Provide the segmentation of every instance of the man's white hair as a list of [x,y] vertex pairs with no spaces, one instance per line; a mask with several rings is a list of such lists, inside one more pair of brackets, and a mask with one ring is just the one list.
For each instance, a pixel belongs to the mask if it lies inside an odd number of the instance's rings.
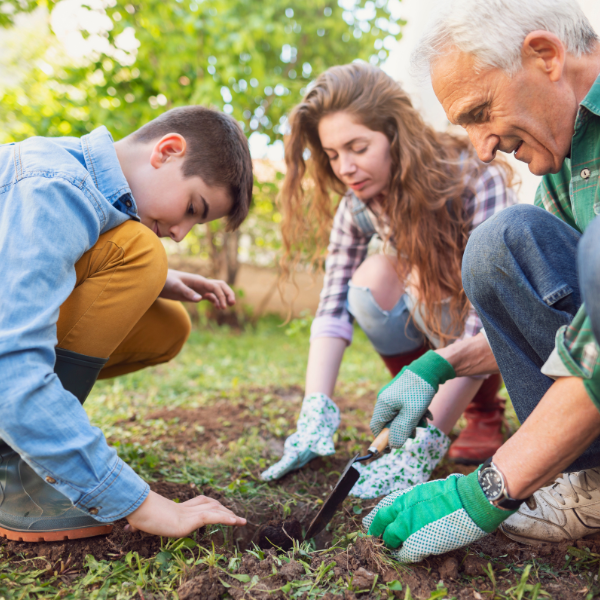
[[598,37],[576,0],[443,0],[436,8],[436,15],[429,24],[411,58],[413,73],[420,78],[428,78],[432,62],[448,48],[452,46],[475,57],[477,68],[499,67],[512,77],[522,67],[521,54],[523,42],[531,31],[543,30],[553,33],[562,41],[568,53],[578,57],[593,50]]

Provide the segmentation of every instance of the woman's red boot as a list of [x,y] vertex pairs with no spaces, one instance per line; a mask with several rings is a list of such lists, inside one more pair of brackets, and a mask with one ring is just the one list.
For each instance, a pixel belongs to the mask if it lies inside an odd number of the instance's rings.
[[407,366],[415,360],[419,358],[429,350],[429,347],[425,346],[411,352],[389,356],[380,355],[383,361],[393,377],[394,377],[401,371],[403,367]]
[[464,413],[467,424],[449,448],[448,457],[455,462],[465,464],[480,464],[493,455],[505,441],[502,428],[504,420],[505,401],[496,395],[502,385],[501,375],[492,375],[485,380],[480,389],[467,408]]

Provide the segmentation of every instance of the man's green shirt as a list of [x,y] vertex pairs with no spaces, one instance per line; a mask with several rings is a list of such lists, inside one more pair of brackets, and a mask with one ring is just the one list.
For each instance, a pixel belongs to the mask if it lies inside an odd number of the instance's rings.
[[[559,173],[544,176],[536,194],[535,204],[555,215],[582,234],[600,211],[600,78],[599,76],[580,106],[575,124],[575,129],[572,141],[570,159],[566,159]],[[556,350],[544,367],[543,371],[550,375],[571,375],[583,378],[586,390],[596,405],[600,408],[600,353],[584,305],[582,305],[570,325],[561,327],[556,334]],[[558,373],[555,366],[547,368],[555,354],[559,357],[562,368]]]

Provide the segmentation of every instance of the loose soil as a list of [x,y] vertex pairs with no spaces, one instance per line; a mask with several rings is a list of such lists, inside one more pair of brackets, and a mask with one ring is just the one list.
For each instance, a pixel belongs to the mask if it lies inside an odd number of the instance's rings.
[[[404,591],[389,591],[390,597],[405,598],[407,585],[415,599],[426,598],[442,584],[448,591],[446,597],[461,600],[492,597],[492,582],[484,571],[490,563],[498,583],[496,590],[505,594],[507,588],[517,585],[524,562],[534,560],[538,566],[538,579],[551,598],[568,600],[585,597],[583,579],[564,568],[570,543],[532,547],[511,541],[500,532],[490,535],[469,547],[425,560],[409,567],[398,565],[387,556],[378,540],[357,536],[345,548],[331,546],[341,533],[359,532],[362,518],[378,501],[347,500],[336,514],[329,527],[314,539],[318,552],[298,556],[292,548],[292,540],[299,540],[319,508],[311,498],[324,498],[338,478],[356,441],[339,440],[337,455],[314,460],[303,470],[270,484],[271,488],[284,490],[296,499],[288,519],[282,519],[281,508],[266,502],[225,497],[219,490],[163,481],[150,484],[153,491],[181,503],[202,493],[215,498],[248,520],[247,525],[236,529],[204,528],[192,535],[201,547],[215,550],[229,559],[235,556],[235,549],[263,548],[264,560],[246,552],[234,573],[200,564],[187,572],[178,590],[179,600],[219,600],[227,593],[232,599],[277,600],[290,597],[284,589],[287,583],[300,581],[311,571],[329,569],[335,579],[352,583],[345,596],[324,594],[324,600],[376,599],[381,592],[370,592],[377,584],[401,581]],[[80,575],[86,556],[91,555],[98,560],[115,561],[134,551],[146,559],[161,551],[161,539],[150,534],[125,532],[126,520],[119,520],[109,536],[61,542],[31,544],[0,540],[0,550],[8,557],[32,559],[37,567],[72,578]],[[165,434],[163,440],[177,446],[217,449],[255,426],[268,441],[269,435],[259,409],[259,402],[250,396],[233,405],[230,401],[217,401],[214,406],[155,412],[142,419],[178,419],[173,435]],[[336,398],[344,419],[341,429],[352,428],[368,437],[368,427],[360,413],[370,411],[364,393],[357,393],[356,397]],[[289,414],[296,416],[301,398],[299,388],[261,390],[289,403]],[[445,477],[451,472],[469,473],[475,468],[443,462],[433,473],[433,478]],[[600,537],[578,541],[575,547],[600,554]],[[274,444],[281,444],[281,439],[272,439]],[[249,592],[247,581],[254,581]]]

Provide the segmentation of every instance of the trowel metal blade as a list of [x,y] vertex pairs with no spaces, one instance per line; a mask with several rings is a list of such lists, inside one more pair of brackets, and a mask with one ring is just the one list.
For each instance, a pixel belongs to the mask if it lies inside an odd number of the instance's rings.
[[348,495],[354,485],[359,478],[360,474],[353,466],[354,462],[359,456],[358,452],[349,462],[336,484],[333,490],[311,523],[305,536],[305,540],[309,540],[323,530],[327,524],[332,518],[339,506]]

